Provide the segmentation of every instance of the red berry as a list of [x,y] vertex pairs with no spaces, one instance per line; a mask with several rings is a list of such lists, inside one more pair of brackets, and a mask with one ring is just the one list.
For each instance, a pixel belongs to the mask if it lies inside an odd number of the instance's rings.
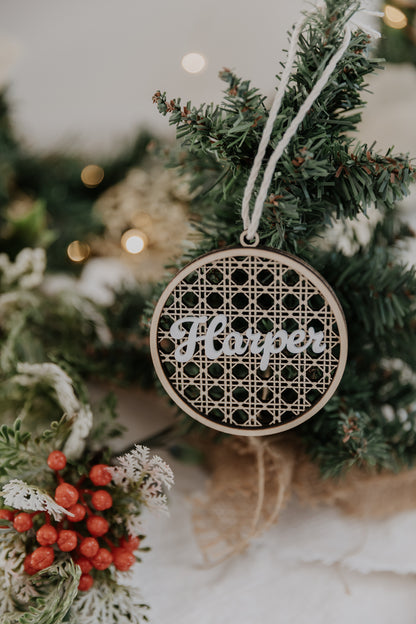
[[76,564],[80,567],[83,574],[87,574],[92,570],[93,566],[91,562],[88,558],[84,557],[80,557],[75,560]]
[[79,581],[78,589],[81,591],[88,591],[92,586],[94,582],[94,581],[93,577],[89,574],[85,573],[87,574],[82,574]]
[[91,468],[89,475],[90,479],[94,485],[100,486],[104,486],[110,483],[112,479],[111,473],[109,471],[107,465],[103,464],[97,464]]
[[108,509],[112,507],[113,501],[111,495],[107,491],[103,490],[98,490],[93,493],[91,500],[93,507],[97,510],[102,511]]
[[128,550],[124,548],[112,548],[113,561],[116,568],[121,571],[126,571],[135,563],[135,558],[133,554]]
[[30,529],[33,525],[32,518],[29,514],[25,512],[21,512],[14,517],[13,524],[14,528],[19,532],[24,532]]
[[14,515],[12,511],[5,509],[0,509],[0,520],[5,520],[12,521],[14,517]]
[[119,542],[120,547],[128,550],[132,552],[138,548],[140,544],[140,541],[139,537],[135,536],[128,536],[128,538],[124,537],[121,538]]
[[75,487],[68,483],[62,483],[56,488],[55,493],[55,501],[60,505],[66,509],[76,504],[78,500],[79,496],[79,492]]
[[36,573],[37,571],[33,566],[31,560],[32,554],[28,554],[25,559],[24,562],[24,569],[27,574],[32,575]]
[[48,546],[54,544],[57,540],[58,534],[55,528],[51,525],[45,524],[39,528],[36,534],[36,538],[39,544],[43,546]]
[[100,516],[90,516],[87,520],[86,525],[87,523],[87,528],[89,532],[92,536],[99,537],[103,536],[107,533],[109,529],[109,525],[108,521],[104,518]]
[[86,514],[86,510],[84,506],[79,503],[75,503],[77,504],[73,505],[66,510],[74,515],[73,516],[69,516],[69,514],[67,517],[70,522],[79,522],[84,519],[84,518]]
[[57,544],[61,551],[65,552],[69,552],[75,549],[77,545],[77,536],[75,531],[69,530],[61,530],[58,535]]
[[65,454],[60,451],[56,450],[50,453],[48,457],[47,463],[49,467],[53,470],[57,471],[61,470],[65,467],[67,462]]
[[80,553],[86,557],[91,558],[95,556],[99,549],[99,543],[95,538],[91,537],[87,537],[82,540],[79,549]]
[[100,548],[95,556],[91,560],[94,567],[98,570],[104,570],[108,568],[111,564],[113,560],[112,554],[105,548]]
[[41,546],[32,552],[30,563],[36,571],[42,570],[48,567],[53,563],[54,559],[54,552],[53,548],[46,546]]

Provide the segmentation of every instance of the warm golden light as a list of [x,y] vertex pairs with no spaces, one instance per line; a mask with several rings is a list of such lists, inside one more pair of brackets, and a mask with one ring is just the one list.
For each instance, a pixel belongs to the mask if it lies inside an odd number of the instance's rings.
[[384,15],[383,19],[386,24],[387,25],[395,29],[401,29],[407,26],[408,21],[406,15],[399,9],[391,5],[386,5],[384,8]]
[[80,263],[85,261],[89,257],[90,253],[90,246],[86,243],[81,242],[76,240],[70,243],[67,248],[67,254],[70,260],[75,263]]
[[99,185],[102,181],[104,177],[104,171],[102,167],[92,164],[85,166],[81,173],[81,179],[85,186],[89,188],[93,188]]
[[138,254],[142,252],[145,247],[147,243],[147,239],[146,235],[142,231],[132,229],[127,231],[122,235],[121,242],[122,247],[130,254]]
[[186,54],[182,57],[181,64],[184,70],[189,73],[193,74],[198,73],[202,71],[206,65],[206,61],[203,55],[195,52]]

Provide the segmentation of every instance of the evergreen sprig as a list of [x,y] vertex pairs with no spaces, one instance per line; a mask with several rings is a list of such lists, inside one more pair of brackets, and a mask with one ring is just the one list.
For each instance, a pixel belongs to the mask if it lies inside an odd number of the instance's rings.
[[2,478],[10,474],[14,475],[14,471],[20,473],[21,469],[30,463],[30,458],[27,453],[27,448],[31,435],[29,431],[21,432],[21,421],[17,419],[12,426],[2,425],[0,429],[0,455],[1,459],[0,470],[0,483]]
[[[14,478],[26,480],[36,480],[40,474],[45,480],[45,456],[55,448],[61,446],[70,433],[71,423],[65,415],[59,421],[55,420],[49,423],[48,427],[36,435],[31,431],[23,428],[21,419],[17,418],[10,426],[3,424],[0,429],[0,486]],[[49,481],[52,482],[52,473]]]

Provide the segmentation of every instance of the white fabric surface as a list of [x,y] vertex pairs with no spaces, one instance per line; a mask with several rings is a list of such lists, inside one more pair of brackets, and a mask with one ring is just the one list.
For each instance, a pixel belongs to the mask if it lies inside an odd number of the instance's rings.
[[144,518],[152,551],[144,556],[137,580],[145,598],[151,605],[151,621],[157,624],[317,624],[362,622],[368,624],[414,624],[416,617],[416,598],[414,574],[416,570],[416,512],[404,513],[386,520],[365,522],[350,518],[333,509],[322,508],[314,510],[302,508],[294,500],[282,515],[278,524],[251,545],[245,553],[213,568],[205,568],[194,538],[190,517],[190,495],[203,484],[202,474],[198,469],[175,464],[176,484],[170,498],[171,518]]
[[[143,593],[143,599],[151,605],[150,617],[152,624],[331,624],[371,623],[382,624],[414,624],[416,617],[416,511],[399,514],[385,519],[365,520],[350,517],[330,507],[311,508],[302,506],[293,498],[274,527],[254,541],[245,553],[214,567],[206,567],[196,542],[191,520],[192,496],[203,489],[208,477],[200,467],[183,464],[162,453],[175,471],[175,484],[169,495],[170,518],[154,516],[148,512],[143,515],[144,530],[147,536],[144,545],[151,545],[152,551],[143,554],[143,563],[138,567],[136,580]],[[125,438],[117,443],[119,449],[160,430],[170,422],[172,412],[160,398],[139,391],[117,390],[121,419],[127,427]],[[93,387],[92,394],[96,399],[107,390],[101,387]]]

